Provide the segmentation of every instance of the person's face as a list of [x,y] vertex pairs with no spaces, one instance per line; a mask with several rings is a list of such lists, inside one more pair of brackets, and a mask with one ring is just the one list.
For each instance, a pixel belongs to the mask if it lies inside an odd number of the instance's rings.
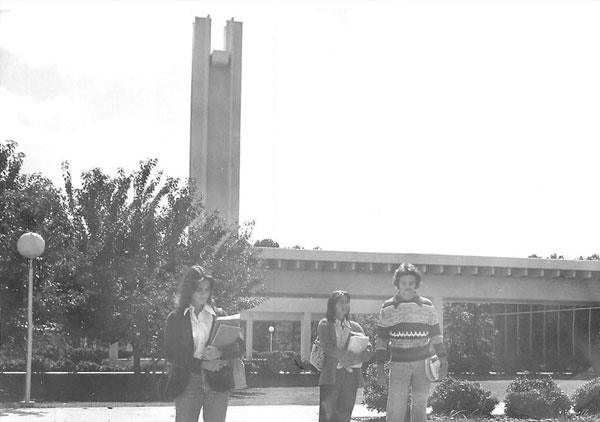
[[206,279],[203,279],[197,283],[197,288],[193,293],[191,299],[191,303],[196,309],[201,308],[206,304],[210,296],[211,290],[210,282]]
[[335,310],[336,318],[340,320],[341,320],[348,314],[349,310],[349,299],[345,296],[341,296],[337,301],[335,306]]
[[415,296],[416,292],[416,276],[412,274],[406,274],[399,277],[398,282],[397,290],[402,299],[406,300],[410,300]]

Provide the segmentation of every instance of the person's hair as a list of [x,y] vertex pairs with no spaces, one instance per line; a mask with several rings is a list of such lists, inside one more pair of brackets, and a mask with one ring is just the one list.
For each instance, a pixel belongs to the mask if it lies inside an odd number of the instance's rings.
[[[350,301],[350,295],[347,291],[337,290],[332,293],[329,297],[327,303],[327,309],[326,316],[327,320],[334,322],[336,318],[336,311],[335,307],[338,301],[345,297]],[[343,319],[350,320],[350,309]]]
[[197,289],[201,280],[208,280],[210,285],[210,293],[206,303],[212,306],[212,294],[215,280],[204,268],[199,265],[194,265],[189,268],[184,275],[179,288],[179,295],[177,304],[177,308],[182,311],[190,305],[192,295]]
[[413,264],[409,263],[401,263],[399,267],[396,270],[393,276],[393,283],[396,288],[398,288],[399,280],[400,277],[406,275],[414,275],[416,280],[416,288],[419,288],[421,284],[421,273]]

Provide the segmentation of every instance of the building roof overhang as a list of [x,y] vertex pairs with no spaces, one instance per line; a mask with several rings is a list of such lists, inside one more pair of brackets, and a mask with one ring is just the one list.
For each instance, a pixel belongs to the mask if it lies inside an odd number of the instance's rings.
[[417,266],[425,275],[480,275],[487,276],[586,279],[600,280],[600,261],[526,258],[518,258],[430,254],[358,252],[272,248],[260,248],[260,256],[265,262],[268,269],[299,271],[343,271],[392,273],[401,262],[409,262]]

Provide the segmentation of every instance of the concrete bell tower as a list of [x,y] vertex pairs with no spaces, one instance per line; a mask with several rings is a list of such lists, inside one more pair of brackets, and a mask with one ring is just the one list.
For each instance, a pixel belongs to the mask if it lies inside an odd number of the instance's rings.
[[242,23],[231,20],[225,24],[225,51],[215,50],[211,52],[211,20],[209,16],[205,18],[195,17],[193,36],[191,104],[190,153],[190,162],[189,177],[194,180],[197,190],[208,210],[218,210],[223,218],[229,223],[236,223],[239,219],[240,152],[241,84],[242,46]]

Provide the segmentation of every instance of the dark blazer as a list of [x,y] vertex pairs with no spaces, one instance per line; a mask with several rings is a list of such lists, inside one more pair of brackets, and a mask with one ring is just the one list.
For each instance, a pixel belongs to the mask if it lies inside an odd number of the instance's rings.
[[[178,309],[171,312],[167,318],[164,333],[164,349],[166,360],[171,364],[169,380],[171,396],[176,397],[182,392],[186,385],[192,368],[194,348],[190,316],[184,313],[185,310]],[[238,342],[221,350],[222,354],[221,359],[225,360],[239,357],[243,355],[245,351],[245,342],[240,338]],[[222,309],[214,307],[213,308],[217,316],[225,316],[226,314]],[[211,335],[214,328],[214,324],[215,316],[211,330]]]
[[[334,385],[336,382],[336,377],[337,365],[339,361],[345,361],[350,360],[350,352],[337,347],[337,342],[335,328],[335,324],[324,318],[319,322],[318,329],[318,333],[319,341],[325,355],[325,361],[319,379],[318,385]],[[362,362],[368,361],[372,357],[373,351],[372,345],[370,343],[365,350],[359,356]],[[353,373],[358,379],[358,388],[362,387],[364,383],[362,372],[359,368],[354,368]],[[350,321],[351,331],[364,334],[362,327],[354,321]]]

